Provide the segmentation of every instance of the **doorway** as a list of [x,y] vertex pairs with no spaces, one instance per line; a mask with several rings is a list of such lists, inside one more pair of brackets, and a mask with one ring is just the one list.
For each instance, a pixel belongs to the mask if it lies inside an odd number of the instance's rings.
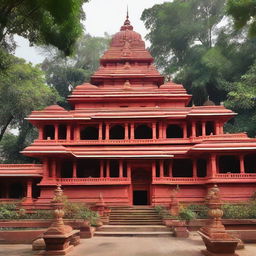
[[136,205],[148,205],[148,191],[143,190],[139,191],[141,190],[136,190],[134,191],[133,192],[133,204]]

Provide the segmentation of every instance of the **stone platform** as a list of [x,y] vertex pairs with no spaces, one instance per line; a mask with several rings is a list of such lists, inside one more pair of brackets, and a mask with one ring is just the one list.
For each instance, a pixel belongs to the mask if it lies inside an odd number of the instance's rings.
[[[80,245],[74,248],[74,249],[68,256],[79,256],[83,255],[98,256],[154,256],[156,255],[161,256],[168,256],[172,255],[179,256],[201,256],[200,251],[205,248],[200,236],[193,232],[188,239],[181,239],[170,237],[149,237],[145,238],[141,237],[95,237],[91,239],[82,239]],[[27,245],[0,245],[0,255],[17,256],[32,256],[31,246]],[[245,249],[237,251],[240,256],[254,256],[256,253],[256,244],[246,244]]]

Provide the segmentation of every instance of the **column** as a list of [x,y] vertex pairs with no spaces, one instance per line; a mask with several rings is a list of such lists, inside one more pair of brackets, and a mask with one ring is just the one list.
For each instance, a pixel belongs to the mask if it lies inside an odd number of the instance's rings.
[[99,137],[98,135],[99,140],[102,140],[103,136],[103,124],[101,123],[99,123]]
[[100,160],[100,178],[104,178],[104,160]]
[[75,126],[74,133],[74,139],[77,141],[81,140],[80,139],[80,126],[78,124]]
[[172,175],[173,163],[173,159],[169,160],[169,164],[168,173],[169,178],[170,177],[174,176]]
[[239,155],[240,167],[240,173],[245,173],[244,159],[244,155]]
[[119,160],[119,177],[122,178],[123,176],[123,160]]
[[217,136],[220,132],[218,131],[220,130],[219,127],[219,122],[216,121],[215,124],[215,133]]
[[224,133],[223,127],[224,125],[223,121],[222,123],[219,123],[219,133],[222,134]]
[[183,138],[186,139],[187,137],[187,124],[185,124],[187,123],[183,124]]
[[152,162],[152,176],[153,178],[156,177],[156,162],[154,159]]
[[192,137],[196,137],[196,125],[195,121],[192,121]]
[[50,177],[49,176],[49,159],[45,158],[43,161],[43,171],[44,175],[43,173],[43,179],[46,178]]
[[110,176],[110,160],[107,160],[106,165],[106,177],[109,178]]
[[160,176],[161,178],[164,177],[164,160],[160,160],[159,164],[160,162]]
[[211,154],[210,157],[210,161],[211,175],[212,177],[216,177],[215,176],[217,172],[217,168],[216,159],[217,159],[216,154]]
[[129,127],[128,123],[125,123],[125,140],[128,140],[129,138]]
[[202,123],[202,136],[206,136],[206,123],[204,120]]
[[32,199],[32,180],[29,179],[27,182],[27,187],[26,198],[28,199]]
[[193,159],[192,162],[193,176],[195,179],[197,176],[197,159]]
[[43,140],[43,131],[44,127],[43,126],[39,126],[38,129],[38,134],[39,134],[38,138],[39,140]]
[[133,140],[134,138],[134,123],[131,123],[130,126],[130,139]]
[[127,164],[127,178],[131,179],[131,166],[129,162]]
[[154,123],[156,122],[152,123],[152,138],[155,139],[156,139],[156,123]]
[[167,135],[166,137],[166,123],[162,123],[162,138],[165,139],[166,139]]
[[77,159],[74,159],[73,161],[73,165],[72,168],[73,166],[72,178],[77,178]]
[[162,139],[163,137],[162,128],[162,124],[163,126],[162,122],[159,122],[159,139]]
[[58,124],[55,124],[54,127],[55,131],[54,138],[56,140],[58,140],[58,136],[59,132],[58,131]]
[[110,129],[109,124],[110,123],[106,123],[105,128],[106,129],[105,132],[105,140],[109,140],[109,127]]
[[66,137],[67,141],[70,141],[71,139],[71,125],[67,125],[67,136]]

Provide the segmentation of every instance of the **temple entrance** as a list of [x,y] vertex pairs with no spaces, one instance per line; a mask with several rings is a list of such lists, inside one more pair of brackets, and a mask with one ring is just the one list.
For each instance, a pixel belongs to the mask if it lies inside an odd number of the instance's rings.
[[151,172],[147,170],[141,169],[136,169],[132,171],[132,195],[133,205],[150,205],[151,203]]
[[137,191],[133,191],[133,204],[136,205],[148,205],[148,191],[139,190]]

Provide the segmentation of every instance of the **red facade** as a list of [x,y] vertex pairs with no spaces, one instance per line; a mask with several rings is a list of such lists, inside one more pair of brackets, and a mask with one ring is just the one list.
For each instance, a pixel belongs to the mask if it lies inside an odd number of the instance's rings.
[[56,184],[62,184],[65,193],[70,200],[91,203],[97,202],[101,193],[107,205],[132,205],[136,204],[165,205],[170,203],[172,190],[178,186],[179,190],[177,196],[180,201],[202,201],[206,194],[207,188],[213,184],[218,184],[223,199],[240,201],[249,199],[255,191],[256,175],[256,140],[248,138],[245,133],[227,134],[223,132],[223,125],[236,114],[222,106],[209,105],[187,107],[191,97],[181,85],[170,82],[164,83],[164,79],[153,65],[153,58],[145,48],[145,44],[138,33],[134,32],[129,20],[126,20],[120,31],[113,36],[110,46],[100,60],[100,67],[91,78],[91,83],[85,83],[76,87],[68,99],[74,110],[68,111],[56,105],[48,107],[41,111],[33,111],[27,119],[39,129],[39,137],[31,145],[23,150],[23,154],[40,159],[42,165],[0,165],[1,200],[10,198],[25,197],[25,202],[40,206],[47,204],[52,197],[53,189]]

